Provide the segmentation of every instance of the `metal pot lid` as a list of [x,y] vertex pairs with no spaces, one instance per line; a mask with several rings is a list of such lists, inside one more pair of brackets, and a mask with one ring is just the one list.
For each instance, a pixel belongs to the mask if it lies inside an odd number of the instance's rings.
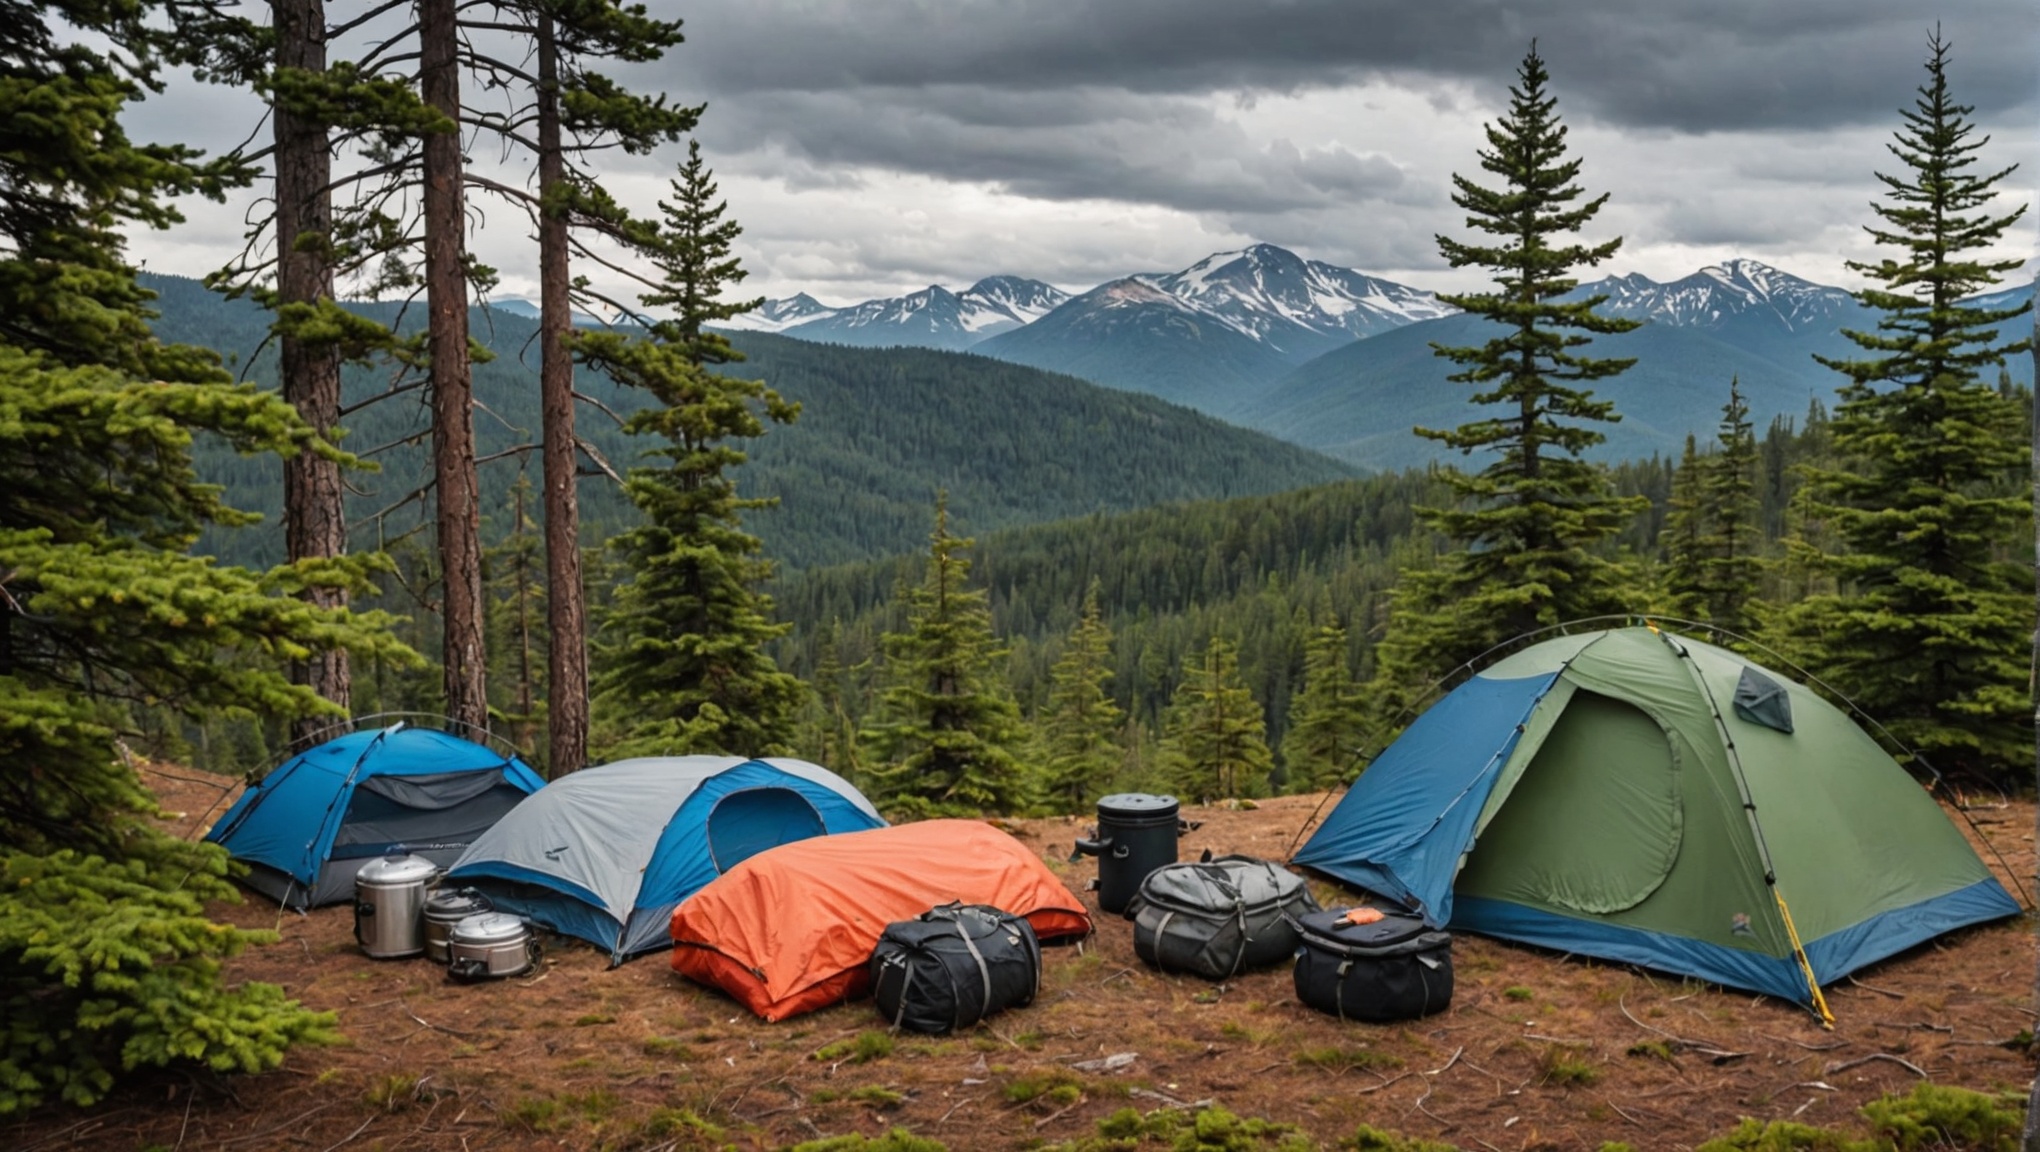
[[1177,797],[1170,795],[1158,795],[1138,793],[1123,793],[1104,796],[1097,804],[1097,812],[1100,817],[1115,817],[1156,818],[1172,815],[1178,812],[1180,805]]
[[357,883],[378,886],[400,886],[429,881],[438,871],[437,866],[426,858],[414,855],[392,855],[373,860],[361,867],[356,874]]
[[513,942],[527,936],[529,932],[525,920],[512,914],[492,911],[466,917],[455,924],[449,936],[450,944],[469,945],[492,945]]
[[425,913],[430,916],[457,920],[494,909],[492,903],[478,891],[472,888],[463,887],[454,889],[440,889],[433,892],[428,898],[425,905]]

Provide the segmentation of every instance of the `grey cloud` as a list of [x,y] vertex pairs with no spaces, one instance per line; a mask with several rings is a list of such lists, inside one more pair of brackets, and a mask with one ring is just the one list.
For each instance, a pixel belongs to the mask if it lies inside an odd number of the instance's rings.
[[[708,144],[731,153],[767,146],[818,165],[865,165],[996,185],[1018,195],[1051,200],[1093,199],[1161,204],[1189,212],[1278,212],[1396,194],[1407,181],[1403,167],[1388,158],[1334,145],[1301,149],[1288,140],[1258,141],[1199,101],[1179,96],[1141,96],[1109,92],[1048,94],[1045,112],[1015,112],[1004,127],[989,128],[951,113],[952,88],[937,89],[759,93],[724,105],[702,130]],[[1009,102],[1022,107],[1034,103],[1032,94],[1016,94]],[[759,158],[744,163],[756,171]]]
[[2040,29],[2029,0],[1974,0],[1941,14],[1923,13],[1913,0],[1610,0],[1535,0],[1499,7],[1491,0],[1087,0],[943,0],[839,0],[791,5],[752,0],[708,0],[689,15],[691,39],[660,73],[716,97],[777,91],[821,92],[952,85],[1010,92],[1108,86],[1149,93],[1196,93],[1232,89],[1284,92],[1344,85],[1366,77],[1470,81],[1501,88],[1533,35],[1549,59],[1564,108],[1614,123],[1694,131],[1855,124],[1882,120],[1910,98],[1931,21],[1938,19],[1955,47],[1955,76],[1961,96],[1987,115],[2033,104]]

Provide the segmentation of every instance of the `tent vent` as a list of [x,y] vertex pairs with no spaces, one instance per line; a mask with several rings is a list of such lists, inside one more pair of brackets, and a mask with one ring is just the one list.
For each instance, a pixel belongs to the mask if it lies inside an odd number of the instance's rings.
[[1790,734],[1794,731],[1789,695],[1781,684],[1753,668],[1744,666],[1733,699],[1733,709],[1740,719]]

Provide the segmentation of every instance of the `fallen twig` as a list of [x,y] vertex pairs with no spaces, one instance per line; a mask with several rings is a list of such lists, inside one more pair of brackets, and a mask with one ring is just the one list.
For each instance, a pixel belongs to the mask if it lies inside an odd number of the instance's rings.
[[958,1100],[948,1109],[936,1123],[938,1127],[947,1122],[956,1111],[984,1097],[980,1095]]
[[326,1148],[323,1152],[333,1152],[352,1141],[357,1137],[371,1124],[378,1118],[372,1115],[347,1136]]
[[400,1000],[399,1002],[407,1016],[423,1027],[460,1038],[471,1039],[478,1034],[430,1023],[420,1017],[409,1008],[408,1004]]
[[1903,993],[1870,985],[1859,980],[1852,975],[1847,977],[1848,982],[1857,987],[1891,998],[1901,1000],[1906,999],[1906,995]]
[[1631,1123],[1640,1128],[1648,1127],[1617,1104],[1611,1098],[1607,1098],[1603,1100],[1612,1109]]
[[1034,1127],[1037,1131],[1086,1102],[1086,1098],[1081,1095],[1077,1099],[1059,1110],[1035,1121]]
[[1416,1072],[1404,1072],[1381,1083],[1373,1086],[1356,1089],[1356,1094],[1368,1094],[1380,1091],[1404,1079],[1417,1074]]
[[1848,1046],[1850,1041],[1843,1039],[1839,1039],[1823,1044],[1812,1044],[1788,1038],[1766,1033],[1757,1033],[1766,1038],[1781,1043],[1791,1044],[1805,1050],[1817,1052],[1828,1051]]
[[1829,1065],[1824,1071],[1823,1075],[1830,1075],[1875,1061],[1881,1060],[1896,1064],[1912,1072],[1923,1079],[1930,1079],[1929,1074],[1919,1067],[1895,1055],[1879,1052],[1852,1060]]
[[1689,1039],[1645,1023],[1628,1010],[1623,998],[1618,997],[1618,1005],[1625,1016],[1639,1027],[1663,1037],[1682,1048],[1709,1057],[1712,1062],[1718,1065],[1732,1060],[1746,1058],[1750,1053],[1724,1049],[1707,1042]]

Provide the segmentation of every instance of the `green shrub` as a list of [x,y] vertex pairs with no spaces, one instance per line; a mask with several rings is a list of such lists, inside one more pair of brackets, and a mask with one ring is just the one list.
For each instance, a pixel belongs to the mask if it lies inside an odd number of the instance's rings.
[[1029,1073],[1008,1083],[1002,1090],[1004,1097],[1011,1103],[1022,1104],[1045,1099],[1048,1103],[1067,1105],[1075,1102],[1082,1096],[1082,1081],[1077,1075],[1064,1068],[1050,1068]]
[[1340,1147],[1358,1152],[1462,1152],[1457,1145],[1398,1135],[1363,1124],[1356,1131],[1353,1136],[1341,1142]]
[[1921,1083],[1906,1097],[1888,1096],[1865,1105],[1860,1111],[1876,1133],[1890,1140],[1903,1152],[1919,1149],[1952,1147],[1979,1152],[2017,1152],[2024,1122],[2024,1100],[2013,1094],[1994,1095],[1958,1088]]
[[823,1046],[811,1055],[810,1060],[830,1063],[843,1062],[863,1064],[892,1055],[894,1048],[894,1038],[884,1031],[864,1031],[853,1038],[839,1041]]
[[1387,1069],[1401,1067],[1405,1061],[1395,1055],[1366,1048],[1333,1046],[1300,1051],[1294,1056],[1295,1063],[1333,1070],[1342,1070],[1351,1068],[1372,1069]]
[[904,1128],[895,1128],[877,1138],[859,1135],[847,1135],[806,1142],[792,1147],[788,1152],[948,1152],[947,1146],[936,1140],[916,1136]]
[[1564,1046],[1554,1045],[1546,1049],[1541,1062],[1544,1083],[1563,1087],[1591,1085],[1599,1079],[1599,1071],[1581,1055]]

